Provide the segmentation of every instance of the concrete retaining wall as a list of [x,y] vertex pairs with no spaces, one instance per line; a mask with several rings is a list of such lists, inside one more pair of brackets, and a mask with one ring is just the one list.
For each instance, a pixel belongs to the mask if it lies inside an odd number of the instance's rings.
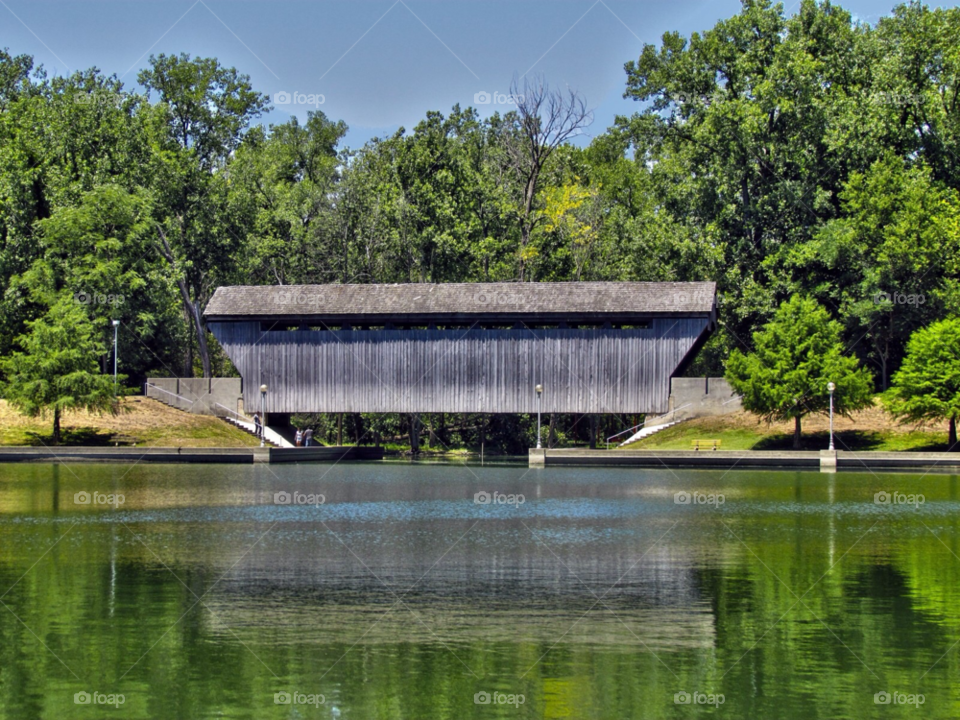
[[668,410],[675,411],[667,420],[676,420],[688,418],[720,415],[736,412],[742,409],[742,401],[724,378],[683,378],[673,377],[671,381],[671,390]]
[[241,378],[147,378],[146,395],[178,409],[197,414],[224,416],[237,412],[242,393]]

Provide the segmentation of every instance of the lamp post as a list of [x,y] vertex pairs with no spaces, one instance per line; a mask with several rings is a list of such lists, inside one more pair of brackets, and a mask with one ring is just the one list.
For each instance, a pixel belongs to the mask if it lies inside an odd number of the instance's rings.
[[537,396],[537,413],[538,417],[537,434],[537,449],[542,448],[541,441],[541,399],[543,388],[541,384],[536,384],[535,389]]
[[114,328],[114,389],[115,398],[117,395],[117,381],[118,349],[118,328],[120,324],[119,320],[115,319],[111,322]]
[[834,452],[835,448],[834,446],[833,425],[833,400],[834,392],[836,388],[835,384],[832,381],[827,383],[827,388],[829,392],[830,398],[829,418],[830,422],[829,450]]
[[264,447],[265,429],[266,428],[264,406],[265,408],[265,397],[268,387],[265,383],[260,386],[261,402],[261,409],[260,413],[261,419],[261,440],[260,447]]

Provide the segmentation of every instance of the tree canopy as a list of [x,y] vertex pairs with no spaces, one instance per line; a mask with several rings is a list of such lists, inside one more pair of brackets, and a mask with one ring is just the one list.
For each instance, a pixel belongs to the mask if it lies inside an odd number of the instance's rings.
[[[839,339],[885,389],[903,362],[908,340],[917,329],[960,314],[960,10],[902,3],[874,24],[859,21],[838,4],[803,0],[791,15],[770,0],[744,0],[740,12],[688,37],[672,31],[625,63],[625,94],[638,109],[586,143],[581,136],[592,119],[588,98],[533,77],[513,88],[522,99],[513,110],[484,117],[471,107],[426,111],[420,123],[353,148],[343,146],[347,125],[318,111],[278,124],[262,123],[269,101],[243,72],[212,59],[181,54],[151,56],[135,88],[94,68],[52,79],[27,56],[0,50],[0,357],[7,357],[63,292],[124,295],[124,306],[83,305],[104,349],[111,342],[104,320],[121,317],[121,366],[138,384],[149,374],[185,376],[233,372],[202,319],[204,304],[220,284],[617,280],[716,280],[720,297],[718,330],[693,365],[694,372],[720,375],[733,351],[752,352],[756,333],[795,294],[814,299],[840,328]],[[560,422],[571,432],[581,432],[574,417]],[[618,430],[634,423],[632,418],[610,420]]]
[[949,425],[948,450],[959,451],[957,436],[957,423],[960,413],[960,319],[951,318],[918,330],[910,338],[905,359],[893,379],[893,385],[883,396],[885,403],[892,413],[906,422],[940,421],[947,420]]
[[799,449],[801,444],[801,419],[805,414],[828,412],[830,405],[829,382],[835,385],[833,410],[843,416],[872,402],[872,378],[868,370],[859,366],[858,359],[844,354],[841,323],[830,319],[828,312],[814,300],[797,295],[781,305],[772,320],[753,336],[754,351],[746,354],[735,349],[729,357],[726,375],[735,391],[742,395],[744,407],[769,420],[795,419],[794,449]]

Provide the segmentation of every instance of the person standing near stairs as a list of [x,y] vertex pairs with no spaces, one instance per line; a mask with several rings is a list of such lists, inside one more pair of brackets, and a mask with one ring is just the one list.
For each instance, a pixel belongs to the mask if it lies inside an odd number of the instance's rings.
[[259,412],[254,413],[254,422],[255,436],[262,439],[263,435],[263,430],[262,421]]

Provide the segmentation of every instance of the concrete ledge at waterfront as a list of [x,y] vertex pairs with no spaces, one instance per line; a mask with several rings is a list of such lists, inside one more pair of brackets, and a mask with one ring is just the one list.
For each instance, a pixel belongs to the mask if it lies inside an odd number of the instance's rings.
[[384,458],[384,449],[380,447],[353,447],[251,448],[143,447],[73,447],[69,446],[31,447],[0,447],[0,462],[45,462],[58,461],[81,462],[116,462],[199,463],[230,463],[245,464],[257,462],[281,463],[302,462],[336,462],[342,460],[379,460]]
[[312,447],[269,448],[269,463],[326,462],[337,462],[341,460],[381,460],[385,456],[383,447],[358,446],[310,446]]
[[40,447],[29,447],[0,447],[0,462],[60,461],[81,462],[119,462],[202,463],[253,463],[257,454],[267,458],[266,451],[256,448],[143,447],[74,447],[70,446]]
[[751,451],[711,450],[697,451],[675,450],[599,450],[577,449],[529,449],[529,463],[530,467],[547,466],[608,466],[641,467],[729,468],[786,467],[812,469],[835,466],[842,469],[948,468],[960,468],[960,453],[896,452],[854,452],[838,451],[832,454],[820,451]]

